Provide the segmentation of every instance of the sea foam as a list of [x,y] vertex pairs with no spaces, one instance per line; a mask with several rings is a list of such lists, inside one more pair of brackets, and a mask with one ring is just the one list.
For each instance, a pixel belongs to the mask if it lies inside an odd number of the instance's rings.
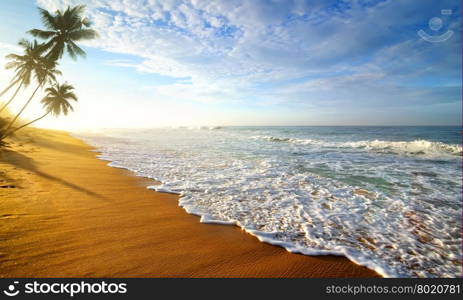
[[201,222],[237,225],[264,242],[283,247],[289,251],[309,255],[342,255],[387,277],[453,277],[461,275],[460,225],[461,149],[458,145],[422,139],[404,141],[375,139],[373,134],[346,134],[324,139],[321,133],[307,133],[305,129],[237,129],[207,130],[178,128],[137,131],[107,131],[104,136],[79,135],[98,148],[102,159],[110,160],[112,165],[129,169],[138,175],[154,179],[162,183],[148,187],[157,191],[180,194],[179,203],[187,212],[201,217]]
[[454,156],[462,156],[462,146],[457,144],[447,144],[440,142],[436,142],[424,140],[402,141],[390,141],[376,140],[347,142],[332,142],[310,139],[302,139],[285,137],[263,136],[253,136],[252,139],[260,139],[272,142],[285,142],[303,145],[319,145],[332,148],[361,148],[372,151],[385,152],[400,154],[415,155],[421,155],[434,156],[436,157],[449,155]]

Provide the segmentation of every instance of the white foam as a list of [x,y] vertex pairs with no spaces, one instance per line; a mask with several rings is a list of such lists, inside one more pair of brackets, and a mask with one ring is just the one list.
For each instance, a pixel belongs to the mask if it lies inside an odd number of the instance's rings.
[[[117,138],[105,136],[84,136],[85,140],[99,147],[101,158],[110,160],[112,166],[128,168],[138,175],[161,181],[161,185],[148,187],[157,191],[181,194],[179,205],[189,213],[201,216],[201,222],[237,225],[263,242],[283,247],[289,251],[309,255],[342,255],[387,277],[453,277],[461,274],[461,251],[459,191],[461,187],[461,171],[453,153],[462,150],[449,145],[426,141],[398,142],[374,141],[326,141],[297,137],[275,139],[272,135],[257,135],[253,132],[245,133],[226,130],[188,130],[164,129],[121,135],[118,131]],[[443,163],[415,159],[417,151],[423,151],[432,157],[454,157]],[[381,155],[386,150],[394,155]]]
[[352,147],[357,148],[364,148],[374,150],[388,150],[392,151],[396,153],[400,153],[420,155],[424,154],[437,156],[442,155],[452,155],[461,156],[462,152],[462,148],[461,145],[452,145],[446,144],[439,142],[434,142],[425,140],[403,141],[388,141],[374,140],[372,141],[363,141],[348,143],[344,143],[343,145]]
[[164,188],[161,186],[149,186],[146,188],[151,189],[157,191],[157,192],[166,193],[181,195],[183,193],[179,191],[175,191],[165,188]]
[[436,157],[443,156],[462,156],[462,146],[457,144],[447,144],[440,142],[436,142],[425,140],[401,141],[366,140],[351,142],[338,142],[308,139],[281,137],[267,136],[252,136],[253,139],[260,139],[272,142],[285,142],[303,145],[321,145],[325,147],[340,148],[352,148],[363,149],[373,151],[386,152],[390,152],[398,154],[419,155],[424,155]]

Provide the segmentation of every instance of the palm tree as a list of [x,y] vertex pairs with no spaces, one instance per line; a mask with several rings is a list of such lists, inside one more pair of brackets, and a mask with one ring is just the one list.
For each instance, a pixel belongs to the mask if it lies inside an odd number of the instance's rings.
[[73,107],[69,102],[69,100],[79,101],[77,97],[73,91],[74,87],[66,82],[62,84],[57,83],[50,87],[46,89],[47,95],[41,101],[41,102],[46,110],[53,115],[58,116],[61,114],[67,115],[71,111],[73,111]]
[[66,50],[73,60],[80,56],[85,57],[85,51],[78,47],[75,42],[82,40],[88,40],[98,37],[97,32],[90,28],[90,23],[87,18],[81,17],[86,7],[83,5],[72,7],[68,7],[64,12],[57,10],[54,15],[44,9],[40,8],[39,9],[43,23],[47,30],[35,29],[28,31],[31,35],[48,41],[42,46],[42,51],[47,52],[45,56],[50,59],[55,61],[61,58],[65,50]]
[[34,76],[38,84],[36,88],[33,93],[28,100],[23,106],[19,112],[8,125],[6,129],[0,137],[0,140],[4,139],[8,135],[8,132],[18,118],[23,112],[27,107],[32,100],[38,90],[48,83],[52,83],[56,82],[56,75],[61,75],[60,71],[56,69],[57,63],[48,59],[44,57],[40,57],[36,62],[33,68]]
[[19,83],[18,87],[10,99],[0,108],[1,113],[14,99],[19,91],[23,86],[27,87],[30,83],[32,73],[38,62],[41,58],[40,54],[41,54],[40,46],[35,39],[33,42],[23,39],[17,44],[24,48],[24,55],[10,54],[5,57],[11,61],[6,65],[6,69],[15,69],[16,73],[11,82],[15,84]]
[[58,116],[62,114],[67,115],[71,111],[73,111],[73,107],[69,102],[69,100],[79,101],[78,100],[77,96],[73,93],[74,87],[66,82],[63,84],[56,83],[46,89],[47,94],[41,101],[45,109],[46,113],[40,117],[21,126],[6,134],[5,137],[10,135],[19,130],[31,124],[44,118],[48,115],[51,114],[55,116]]

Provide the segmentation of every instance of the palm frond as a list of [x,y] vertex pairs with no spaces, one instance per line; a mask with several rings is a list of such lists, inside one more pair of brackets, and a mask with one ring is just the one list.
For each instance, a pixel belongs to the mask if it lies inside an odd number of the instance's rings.
[[5,58],[7,58],[9,60],[14,60],[21,59],[22,56],[21,55],[17,55],[17,54],[12,53],[5,56]]
[[88,40],[93,39],[98,37],[98,35],[96,31],[92,29],[79,29],[81,30],[76,30],[69,33],[69,37],[70,39],[75,41],[84,40]]
[[71,52],[70,54],[69,49],[76,57],[77,55],[85,58],[86,56],[86,55],[85,51],[76,45],[73,41],[69,41],[67,47],[68,52],[71,56],[72,58]]
[[51,15],[48,11],[44,9],[39,7],[39,12],[41,16],[42,23],[44,24],[47,29],[52,30],[56,30],[57,28],[57,21],[55,16]]
[[67,52],[71,58],[71,59],[75,60],[77,59],[77,55],[72,47],[68,44],[67,47]]
[[5,65],[5,69],[12,69],[17,67],[20,65],[16,62],[9,62]]
[[31,42],[28,40],[24,38],[23,38],[19,40],[18,45],[22,47],[22,48],[26,50],[27,49],[29,49],[33,47]]
[[33,29],[26,32],[28,33],[35,37],[37,37],[43,39],[48,39],[54,36],[57,33],[54,31],[49,31],[37,29]]
[[64,41],[61,40],[55,37],[55,38],[50,41],[48,45],[44,45],[44,48],[48,48],[50,49],[48,53],[47,52],[46,57],[52,61],[56,61],[61,58],[64,52],[65,45]]
[[70,15],[74,16],[78,16],[80,17],[84,12],[86,8],[86,6],[84,5],[78,5],[71,8],[68,7],[68,8]]

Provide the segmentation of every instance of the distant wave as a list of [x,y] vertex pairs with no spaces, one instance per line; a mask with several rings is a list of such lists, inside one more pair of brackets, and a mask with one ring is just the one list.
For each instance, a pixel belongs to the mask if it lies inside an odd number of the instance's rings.
[[196,130],[218,130],[224,128],[221,126],[171,126],[170,129],[179,129]]
[[200,126],[200,129],[207,130],[218,130],[224,128],[220,126]]
[[320,144],[324,142],[320,141],[319,141],[311,139],[307,139],[287,138],[283,137],[263,136],[254,136],[251,138],[256,139],[266,140],[272,142],[287,142],[297,144],[302,144],[306,145],[311,144]]
[[450,155],[461,156],[462,150],[462,145],[457,145],[447,144],[440,142],[435,142],[424,140],[419,140],[404,142],[406,141],[387,141],[375,140],[373,141],[362,141],[349,143],[345,143],[345,146],[350,146],[356,148],[362,148],[374,150],[383,150],[390,151],[398,153],[402,153],[419,155],[434,154],[445,154]]
[[268,136],[254,136],[251,138],[275,142],[284,142],[302,145],[318,145],[333,148],[354,148],[380,152],[390,152],[398,154],[415,155],[424,155],[437,156],[441,155],[462,156],[462,146],[455,144],[448,144],[440,142],[436,142],[425,140],[403,141],[391,141],[375,140],[367,141],[345,142],[333,142],[310,139],[303,139]]

